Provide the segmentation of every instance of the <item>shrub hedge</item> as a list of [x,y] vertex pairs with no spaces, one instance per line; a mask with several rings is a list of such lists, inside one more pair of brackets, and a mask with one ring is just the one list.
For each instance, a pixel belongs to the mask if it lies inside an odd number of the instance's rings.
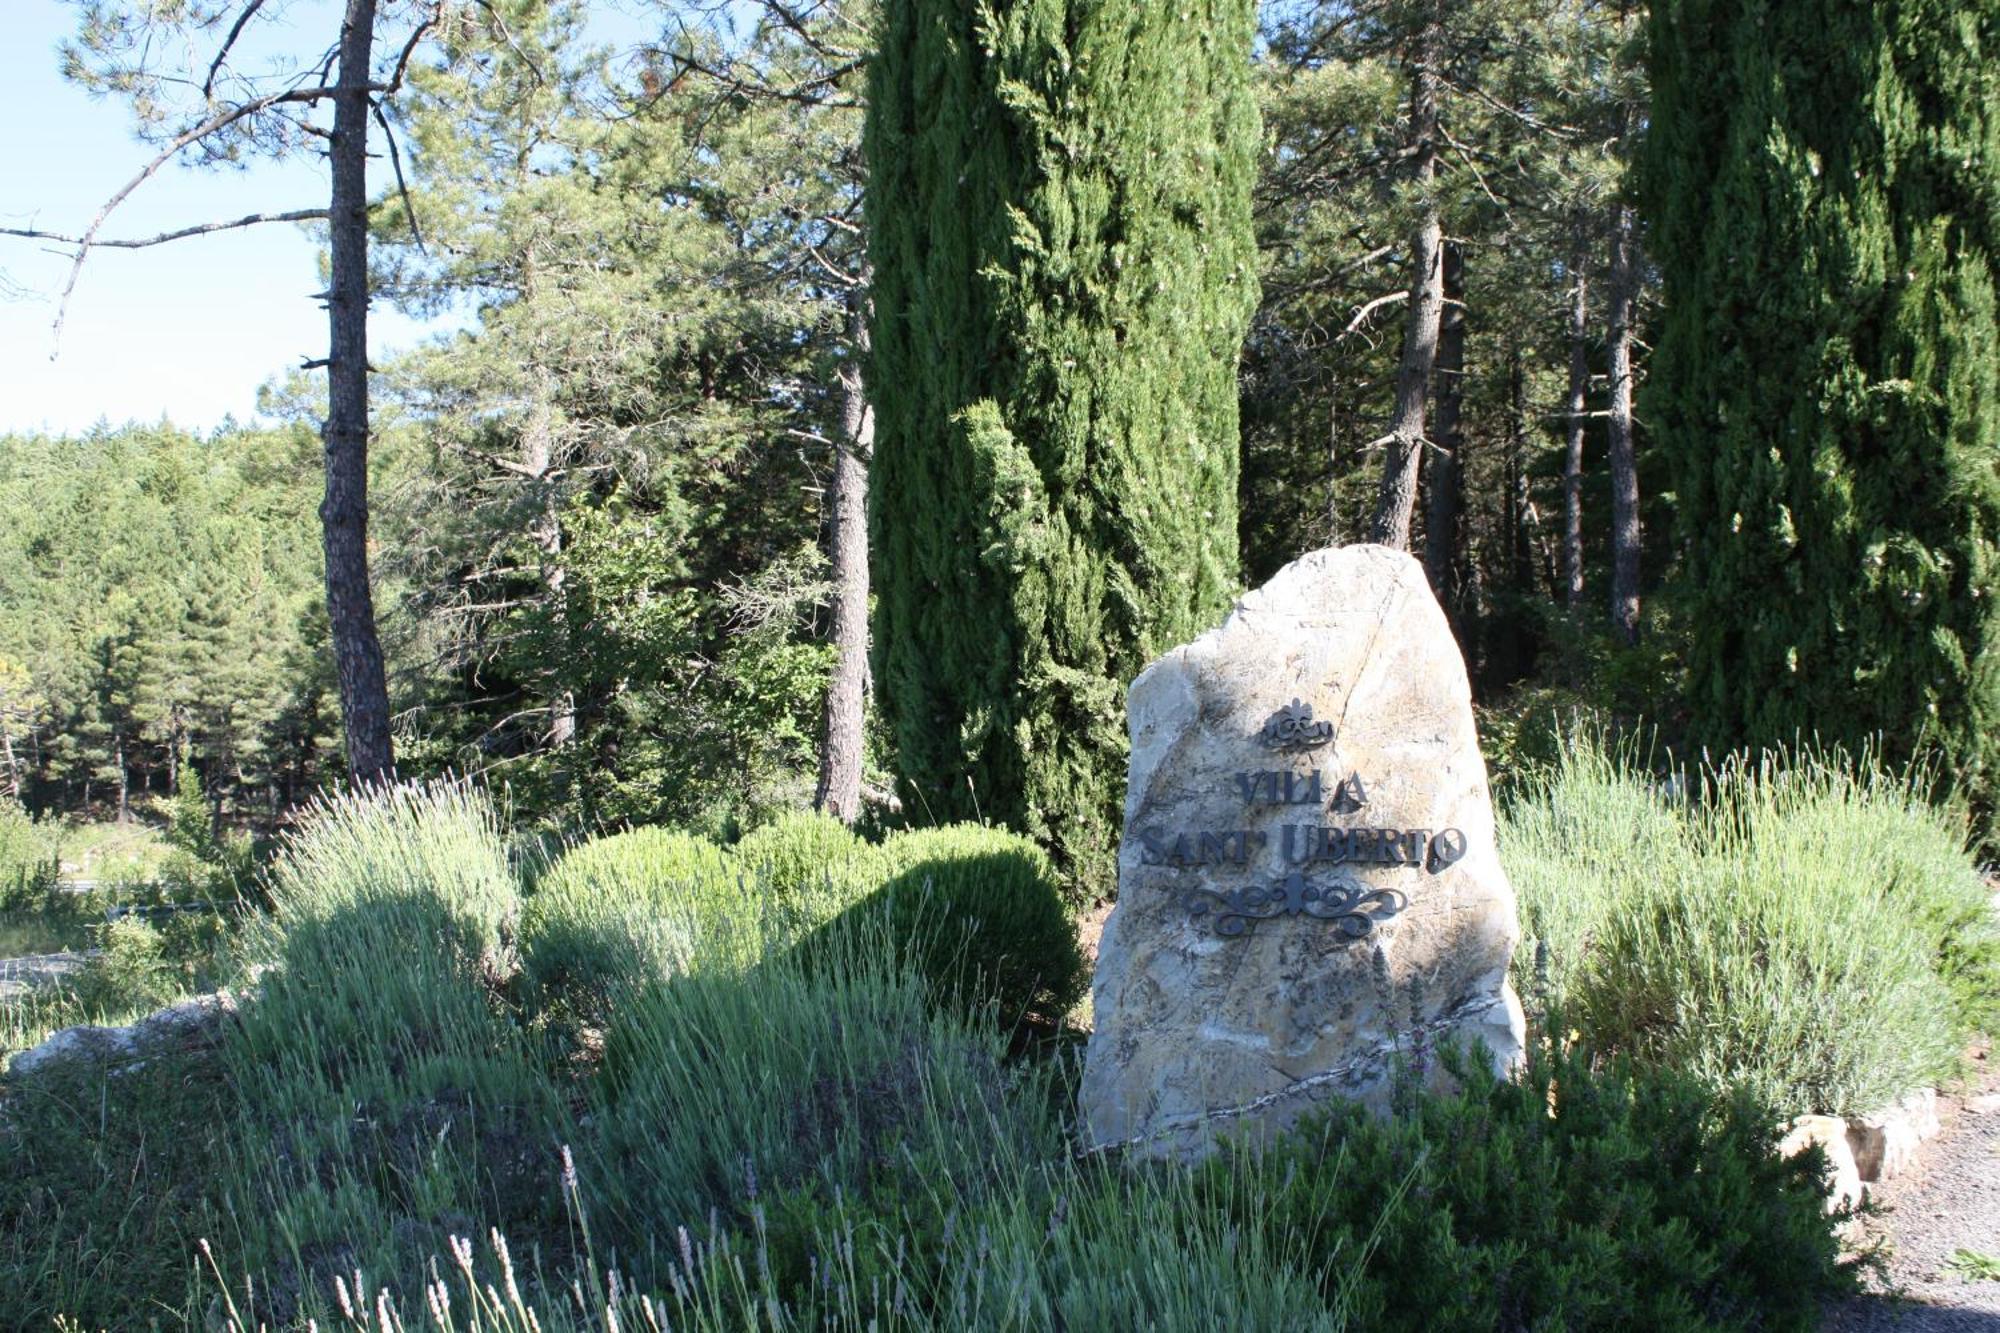
[[[40,1327],[65,1310],[92,1327],[166,1321],[342,1327],[333,1279],[364,1318],[415,1328],[444,1283],[463,1326],[551,1330],[669,1325],[689,1329],[1357,1328],[1810,1328],[1816,1300],[1841,1285],[1814,1161],[1771,1156],[1773,1114],[1750,1090],[1723,1095],[1684,1070],[1537,1043],[1519,1081],[1499,1082],[1472,1060],[1453,1097],[1410,1091],[1387,1118],[1334,1107],[1263,1147],[1237,1146],[1199,1168],[1074,1155],[1072,1052],[1061,1045],[1016,1046],[964,996],[990,984],[1051,1010],[1068,988],[1048,972],[1060,896],[1042,861],[1004,834],[965,828],[897,837],[880,854],[889,876],[802,949],[782,934],[696,932],[696,964],[612,993],[603,1061],[579,1083],[544,1064],[510,978],[509,935],[520,904],[492,809],[463,788],[421,788],[325,806],[286,850],[272,876],[273,913],[249,933],[258,959],[276,965],[218,1043],[130,1074],[78,1067],[47,1084],[0,1085],[0,1326]],[[194,1236],[213,1245],[213,1268],[186,1252]]]
[[1501,851],[1521,895],[1530,947],[1518,954],[1525,989],[1544,983],[1527,972],[1539,951],[1555,997],[1597,1046],[1696,1074],[1712,1086],[1745,1085],[1789,1112],[1862,1113],[1952,1073],[1968,1036],[1993,1022],[2000,999],[2000,941],[1984,884],[1968,853],[1964,819],[1924,801],[1920,783],[1832,753],[1775,755],[1657,784],[1625,755],[1582,733],[1571,738],[1559,763],[1526,783],[1504,814]]
[[1044,853],[1029,838],[979,825],[961,824],[892,834],[881,850],[890,875],[860,910],[885,912],[891,938],[899,940],[940,1001],[970,1008],[993,1004],[1003,1025],[1014,1025],[1032,1014],[1051,1024],[1064,1018],[1081,997],[1090,980],[1062,883]]
[[643,828],[591,840],[565,851],[537,884],[521,911],[520,942],[524,982],[530,1006],[570,1024],[599,1028],[607,1020],[617,990],[658,980],[691,966],[704,923],[740,904],[744,896],[729,852],[697,836],[663,829]]

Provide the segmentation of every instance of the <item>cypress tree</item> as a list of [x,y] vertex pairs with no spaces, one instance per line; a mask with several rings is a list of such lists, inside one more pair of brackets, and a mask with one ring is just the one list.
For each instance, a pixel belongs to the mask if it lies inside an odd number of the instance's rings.
[[873,645],[879,701],[894,734],[905,803],[919,819],[999,819],[1044,841],[1077,884],[1108,889],[1124,778],[1123,689],[1150,657],[1214,622],[1237,586],[1237,356],[1257,294],[1249,202],[1260,130],[1247,70],[1254,23],[1252,0],[885,0],[869,84],[867,217],[875,276],[872,391],[878,408],[870,525],[878,597]]
[[1934,745],[1961,786],[1990,808],[2000,698],[1995,541],[2000,532],[2000,325],[1996,324],[1994,261],[2000,241],[2000,4],[1995,0],[1665,0],[1655,8],[1649,48],[1654,97],[1643,176],[1667,306],[1645,403],[1655,440],[1675,465],[1691,626],[1690,707],[1708,742],[1767,744],[1809,734],[1853,745],[1879,733],[1892,757]]

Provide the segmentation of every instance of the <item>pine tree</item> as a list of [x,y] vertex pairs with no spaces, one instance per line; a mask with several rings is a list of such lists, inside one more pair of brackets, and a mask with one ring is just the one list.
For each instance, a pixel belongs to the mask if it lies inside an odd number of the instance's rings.
[[1954,780],[1989,804],[2000,701],[1995,539],[2000,529],[2000,336],[1993,266],[2000,241],[2000,5],[1991,0],[1870,0],[1864,3],[1669,0],[1655,10],[1650,56],[1654,86],[1644,182],[1668,310],[1654,360],[1647,412],[1657,441],[1676,466],[1692,643],[1691,708],[1710,741],[1771,743],[1806,733],[1854,744],[1879,732],[1891,756],[1937,744]]
[[920,817],[943,820],[983,813],[1043,838],[1082,886],[1108,889],[1124,757],[1122,692],[1149,657],[1211,624],[1236,586],[1237,356],[1257,295],[1249,203],[1259,130],[1247,70],[1254,18],[1249,0],[1004,0],[986,7],[941,0],[890,0],[869,84],[867,215],[875,274],[873,385],[878,409],[871,534],[879,598],[874,636],[880,701],[896,740],[905,804]]

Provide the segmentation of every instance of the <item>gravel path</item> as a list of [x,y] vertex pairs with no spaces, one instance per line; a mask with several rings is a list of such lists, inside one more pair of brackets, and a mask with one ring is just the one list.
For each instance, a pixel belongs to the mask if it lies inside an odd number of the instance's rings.
[[1889,1212],[1874,1220],[1870,1233],[1886,1238],[1889,1259],[1886,1291],[1852,1300],[1829,1312],[1824,1333],[1880,1333],[1891,1329],[1916,1333],[2000,1333],[2000,1280],[1974,1280],[1945,1268],[1960,1248],[2000,1259],[2000,1068],[2000,1052],[1988,1051],[1976,1091],[1939,1101],[1944,1133],[1924,1146],[1912,1171],[1881,1186],[1876,1198]]

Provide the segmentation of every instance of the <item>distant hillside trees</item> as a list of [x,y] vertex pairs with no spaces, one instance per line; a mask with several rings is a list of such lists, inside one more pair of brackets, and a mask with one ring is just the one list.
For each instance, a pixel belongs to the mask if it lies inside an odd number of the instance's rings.
[[0,684],[0,779],[36,806],[98,809],[123,818],[141,794],[170,795],[184,761],[199,766],[212,801],[268,821],[334,774],[338,721],[319,586],[320,560],[311,508],[318,464],[317,443],[306,429],[220,431],[205,439],[159,425],[98,432],[82,437],[0,436]]
[[[278,28],[279,7],[256,0],[137,6],[82,0],[76,37],[62,46],[62,73],[95,94],[113,93],[129,101],[140,136],[157,150],[75,237],[9,227],[0,234],[60,241],[74,248],[63,307],[92,248],[156,246],[190,236],[268,223],[323,222],[327,239],[328,351],[306,365],[326,372],[320,517],[329,644],[339,686],[345,761],[350,778],[363,783],[393,779],[395,770],[388,688],[369,568],[369,161],[371,124],[380,126],[397,176],[403,167],[385,115],[425,37],[467,21],[440,0],[378,5],[378,0],[343,0],[322,30],[323,47],[282,50],[293,35]],[[323,155],[330,180],[325,207],[267,211],[236,219],[199,222],[149,238],[107,238],[100,234],[108,217],[131,193],[169,164],[240,164],[250,156],[283,159]],[[486,20],[505,28],[505,16],[486,4]]]

